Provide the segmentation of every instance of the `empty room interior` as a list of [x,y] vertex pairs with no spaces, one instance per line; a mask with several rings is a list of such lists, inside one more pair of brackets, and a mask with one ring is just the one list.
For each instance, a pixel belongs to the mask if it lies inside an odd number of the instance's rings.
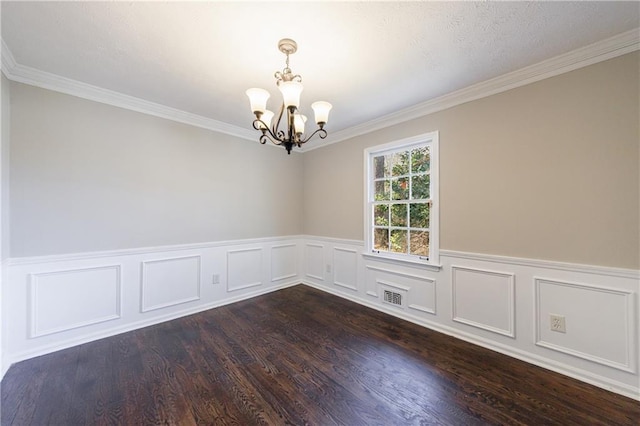
[[158,424],[464,425],[483,424],[639,424],[640,408],[640,5],[630,2],[0,2],[2,47],[0,184],[0,355],[3,425]]

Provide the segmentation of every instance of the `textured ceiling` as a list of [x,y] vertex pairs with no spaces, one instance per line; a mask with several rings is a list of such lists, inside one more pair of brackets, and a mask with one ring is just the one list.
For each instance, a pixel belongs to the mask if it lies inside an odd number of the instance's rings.
[[245,128],[250,128],[252,117],[244,91],[250,87],[263,87],[271,92],[270,108],[275,110],[279,97],[272,74],[284,67],[284,56],[277,49],[278,39],[288,37],[298,41],[299,51],[291,57],[291,69],[303,77],[302,107],[312,116],[309,106],[314,100],[327,100],[334,105],[327,128],[330,132],[355,126],[471,85],[639,27],[640,7],[636,2],[228,2],[1,2],[2,38],[19,64]]

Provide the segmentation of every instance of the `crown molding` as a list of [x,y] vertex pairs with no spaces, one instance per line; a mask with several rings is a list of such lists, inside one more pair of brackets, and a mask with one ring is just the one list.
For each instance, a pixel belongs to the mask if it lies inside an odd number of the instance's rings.
[[250,129],[243,128],[167,106],[99,87],[19,64],[15,60],[10,50],[2,39],[2,71],[8,79],[21,83],[43,88],[86,99],[162,118],[230,135],[244,139],[255,140],[255,132]]
[[329,135],[322,144],[305,145],[303,152],[319,148],[411,120],[456,106],[539,81],[623,55],[640,49],[640,27],[615,36],[506,74],[467,87],[379,118],[370,121]]
[[[408,121],[472,101],[542,80],[623,55],[640,49],[640,27],[618,35],[535,64],[404,109],[353,127],[348,128],[329,135],[322,143],[312,143],[304,146],[298,151],[306,152]],[[253,141],[256,135],[254,131],[149,101],[102,88],[18,64],[4,41],[0,39],[2,50],[2,71],[9,80],[43,88],[171,120]]]

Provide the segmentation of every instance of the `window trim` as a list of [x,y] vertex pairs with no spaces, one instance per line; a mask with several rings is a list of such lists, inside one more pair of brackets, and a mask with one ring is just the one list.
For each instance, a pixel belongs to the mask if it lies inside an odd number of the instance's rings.
[[[434,131],[367,148],[364,151],[364,241],[365,245],[363,254],[366,258],[390,262],[404,263],[416,266],[440,269],[441,265],[439,251],[439,131]],[[410,150],[413,145],[429,144],[431,161],[430,166],[430,197],[431,201],[429,247],[430,252],[428,260],[414,255],[378,251],[373,249],[373,213],[372,205],[374,201],[373,157],[389,152],[405,148]]]

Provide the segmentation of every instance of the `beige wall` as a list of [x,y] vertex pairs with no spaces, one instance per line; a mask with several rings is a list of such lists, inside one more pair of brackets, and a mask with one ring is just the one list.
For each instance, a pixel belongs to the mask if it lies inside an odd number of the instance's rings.
[[441,249],[637,269],[640,265],[639,86],[639,54],[636,52],[568,73],[319,149],[304,154],[304,233],[314,235],[362,240],[363,236],[363,150],[367,147],[434,130],[440,131],[440,151]]
[[9,164],[10,132],[10,89],[11,83],[4,75],[0,73],[1,81],[1,124],[0,165],[1,186],[0,184],[0,212],[1,216],[0,225],[0,259],[4,260],[5,258],[9,257],[9,237],[10,233],[9,214],[9,172],[10,168]]
[[298,154],[287,155],[283,150],[190,126],[18,83],[11,83],[11,233],[10,256],[15,257],[69,253],[300,234],[303,229],[299,209],[302,198],[302,157]]
[[11,87],[10,251],[5,256],[17,257],[285,235],[305,234],[363,240],[363,150],[367,147],[434,130],[440,131],[441,173],[441,249],[640,269],[639,57],[637,52],[300,155],[285,156],[284,151],[186,125],[4,80],[2,85]]

